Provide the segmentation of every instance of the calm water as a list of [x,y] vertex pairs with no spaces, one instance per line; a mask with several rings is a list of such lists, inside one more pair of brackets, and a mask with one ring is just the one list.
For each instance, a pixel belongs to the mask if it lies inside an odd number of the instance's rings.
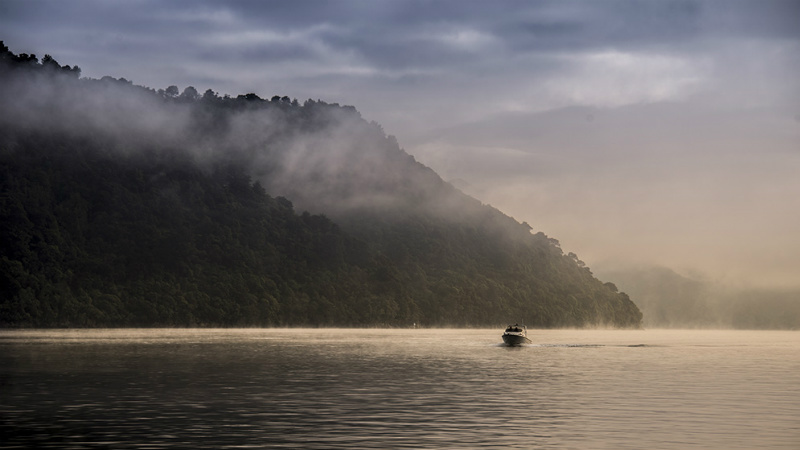
[[0,445],[4,448],[315,448],[387,448],[730,449],[800,449],[800,332],[692,331],[531,331],[532,345],[514,349],[500,346],[500,330],[325,330],[271,329],[263,330],[128,330],[0,331]]

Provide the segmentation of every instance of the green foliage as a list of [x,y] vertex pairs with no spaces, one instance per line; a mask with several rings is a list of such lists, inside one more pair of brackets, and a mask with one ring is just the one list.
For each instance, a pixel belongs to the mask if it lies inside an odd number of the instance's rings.
[[[325,326],[493,325],[522,321],[540,327],[604,325],[623,327],[639,327],[642,315],[626,295],[597,280],[574,254],[564,255],[556,241],[461,193],[405,153],[377,124],[364,121],[355,108],[309,100],[302,105],[283,95],[265,101],[253,93],[235,98],[188,88],[179,96],[177,86],[158,92],[119,79],[87,80],[53,70],[58,64],[48,57],[41,66],[12,54],[0,63],[0,73],[9,88],[0,88],[0,321],[0,326],[33,327],[157,326]],[[51,92],[46,100],[30,92]]]

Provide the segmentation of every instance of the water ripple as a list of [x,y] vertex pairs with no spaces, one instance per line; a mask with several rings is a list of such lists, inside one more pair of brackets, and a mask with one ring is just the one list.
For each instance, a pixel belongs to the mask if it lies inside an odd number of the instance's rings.
[[55,332],[0,336],[0,430],[3,448],[113,448],[118,449],[207,448],[296,448],[319,449],[356,448],[647,448],[656,449],[729,448],[795,449],[800,441],[800,341],[797,334],[701,334],[692,341],[682,334],[596,331],[533,332],[536,344],[512,351],[496,346],[498,332],[482,330],[319,330],[313,339],[299,341],[297,330],[178,330],[125,334],[125,330],[78,333],[70,330],[62,343]]

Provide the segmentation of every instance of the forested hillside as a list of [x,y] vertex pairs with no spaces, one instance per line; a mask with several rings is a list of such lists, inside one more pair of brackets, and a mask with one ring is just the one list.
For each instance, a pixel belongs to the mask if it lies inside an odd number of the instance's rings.
[[596,279],[574,254],[564,255],[556,241],[458,191],[409,155],[378,124],[365,121],[353,107],[309,100],[301,103],[284,96],[262,99],[252,93],[233,97],[172,86],[156,90],[108,77],[99,80],[82,78],[78,67],[62,66],[49,56],[16,55],[0,44],[0,325],[25,327],[146,326],[432,326],[483,326],[523,321],[530,326],[640,326],[642,315],[626,294]]

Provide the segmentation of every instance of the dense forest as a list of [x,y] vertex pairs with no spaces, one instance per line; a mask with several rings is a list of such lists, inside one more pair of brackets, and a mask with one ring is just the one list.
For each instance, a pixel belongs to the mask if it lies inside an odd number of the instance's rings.
[[594,326],[639,327],[643,316],[633,302],[612,284],[599,281],[574,253],[564,254],[557,241],[460,192],[405,152],[377,123],[365,121],[354,107],[309,100],[302,103],[283,95],[264,100],[253,93],[234,97],[173,86],[156,90],[119,78],[81,79],[79,67],[62,66],[50,56],[16,55],[0,44],[0,325],[16,327],[232,326],[490,326],[520,321],[535,327]]

